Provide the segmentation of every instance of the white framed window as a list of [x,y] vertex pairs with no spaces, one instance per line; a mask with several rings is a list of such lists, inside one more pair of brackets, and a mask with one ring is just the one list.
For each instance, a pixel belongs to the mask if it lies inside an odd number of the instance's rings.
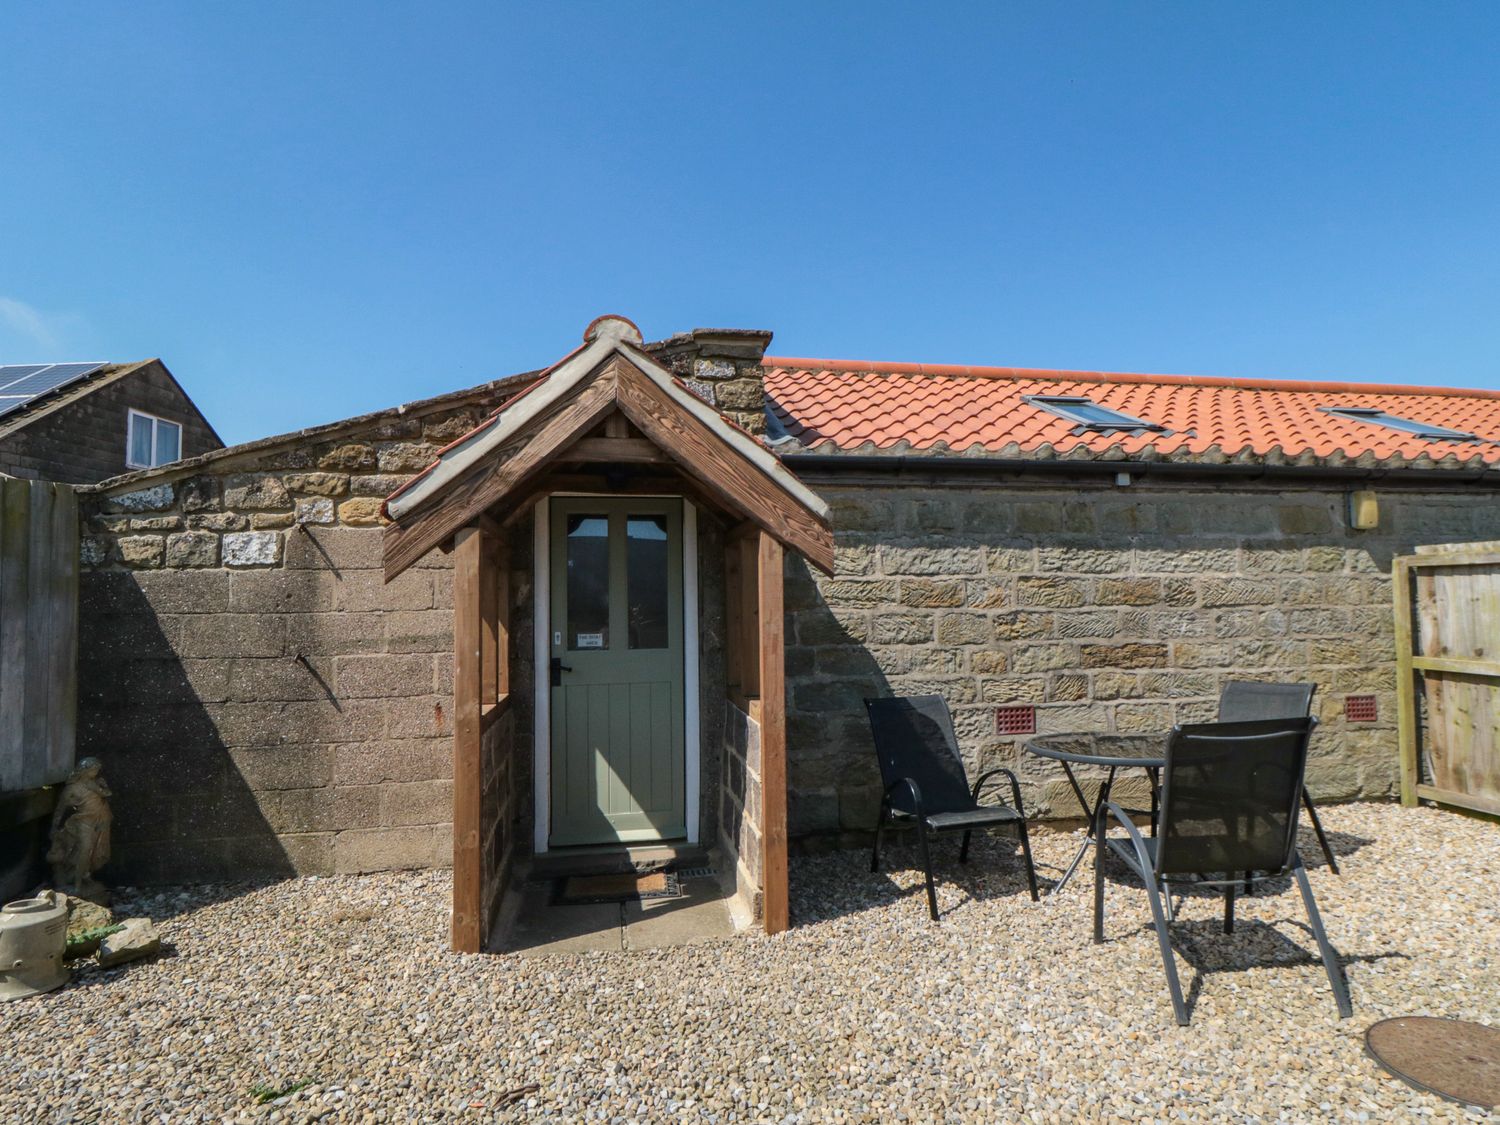
[[151,468],[179,459],[181,455],[181,426],[177,423],[132,409],[128,409],[126,463],[128,468],[139,469]]

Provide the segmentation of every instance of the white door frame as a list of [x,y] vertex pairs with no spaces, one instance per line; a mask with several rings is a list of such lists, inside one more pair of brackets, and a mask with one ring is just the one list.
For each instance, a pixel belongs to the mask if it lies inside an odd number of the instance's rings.
[[[549,498],[543,497],[534,506],[533,581],[534,621],[534,716],[533,759],[534,854],[547,853],[550,833],[550,779],[551,743],[550,692],[550,561],[551,547]],[[697,520],[695,507],[687,497],[670,496],[682,502],[684,689],[685,813],[688,845],[697,845],[700,834],[700,770],[701,744],[699,683],[700,643]],[[601,496],[618,499],[619,494],[556,493],[560,496]]]

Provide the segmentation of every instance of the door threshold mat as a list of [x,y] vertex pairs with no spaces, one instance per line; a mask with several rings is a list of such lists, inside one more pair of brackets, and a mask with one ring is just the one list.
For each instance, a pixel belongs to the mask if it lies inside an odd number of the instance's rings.
[[678,898],[683,896],[677,873],[666,871],[631,873],[571,876],[555,880],[552,900],[555,905],[581,905]]

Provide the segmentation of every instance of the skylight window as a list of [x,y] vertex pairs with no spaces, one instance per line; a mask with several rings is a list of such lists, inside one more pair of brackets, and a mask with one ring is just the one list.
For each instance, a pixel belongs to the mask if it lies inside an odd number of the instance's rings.
[[1336,416],[1383,426],[1399,431],[1434,440],[1477,440],[1477,436],[1473,433],[1420,422],[1389,414],[1379,409],[1347,407],[1321,407],[1323,411]]
[[1103,432],[1126,431],[1131,432],[1154,431],[1165,431],[1166,427],[1096,404],[1090,398],[1078,396],[1033,396],[1023,396],[1023,401],[1073,422],[1082,428]]

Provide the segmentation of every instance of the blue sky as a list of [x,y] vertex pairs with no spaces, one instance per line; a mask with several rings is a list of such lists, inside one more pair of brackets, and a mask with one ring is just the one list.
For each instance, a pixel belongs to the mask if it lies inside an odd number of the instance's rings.
[[778,354],[1500,387],[1500,4],[1103,4],[911,5],[156,3],[127,4],[5,4],[0,21],[0,361],[163,358],[231,443],[327,421],[542,365],[569,350],[593,315],[624,312],[652,339],[695,326],[772,328]]

